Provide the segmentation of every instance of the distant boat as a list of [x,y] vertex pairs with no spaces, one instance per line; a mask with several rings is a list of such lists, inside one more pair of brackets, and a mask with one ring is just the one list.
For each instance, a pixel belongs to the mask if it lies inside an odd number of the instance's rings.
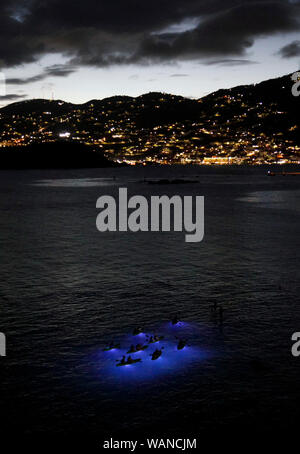
[[199,183],[199,181],[197,180],[192,180],[180,178],[176,179],[162,179],[144,180],[144,181],[151,185],[157,184],[157,185],[176,184],[184,184],[195,183]]
[[268,171],[267,174],[269,176],[299,176],[300,174],[300,172],[278,172]]

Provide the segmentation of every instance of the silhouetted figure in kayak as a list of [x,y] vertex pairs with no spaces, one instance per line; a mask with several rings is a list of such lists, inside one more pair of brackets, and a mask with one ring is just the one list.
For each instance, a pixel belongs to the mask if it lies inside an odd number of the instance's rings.
[[118,343],[114,343],[116,342],[112,341],[109,346],[110,350],[111,349],[119,348],[120,346],[120,344]]
[[108,351],[120,348],[120,343],[114,343],[114,341],[112,341],[109,345],[108,347],[104,348],[104,351]]
[[124,355],[122,359],[116,366],[118,367],[122,366],[133,365],[133,364],[138,363],[142,361],[140,358],[134,359],[133,360],[131,356],[128,356],[127,361]]
[[179,323],[179,319],[177,313],[172,319],[171,321],[172,325],[177,325],[175,324]]
[[147,339],[148,343],[150,344],[155,343],[160,341],[165,337],[163,336],[153,335],[155,336],[149,336],[151,337]]
[[127,353],[127,354],[136,353],[144,350],[148,348],[148,345],[144,345],[140,343],[140,344],[135,345],[137,346],[131,345],[131,346]]
[[157,349],[151,354],[153,355],[149,355],[153,357],[150,359],[155,360],[156,360],[162,355],[162,351],[163,347],[161,350]]
[[187,345],[187,341],[182,339],[180,339],[177,346],[177,350],[181,350]]
[[135,346],[132,344],[130,347],[129,351],[127,352],[130,353],[135,353],[136,351]]
[[133,335],[137,335],[142,333],[142,328],[138,327],[134,329],[133,334]]
[[120,363],[121,365],[125,365],[126,363],[126,359],[125,355],[124,355],[121,360]]
[[137,344],[136,347],[136,351],[141,351],[143,349],[143,345],[141,344]]

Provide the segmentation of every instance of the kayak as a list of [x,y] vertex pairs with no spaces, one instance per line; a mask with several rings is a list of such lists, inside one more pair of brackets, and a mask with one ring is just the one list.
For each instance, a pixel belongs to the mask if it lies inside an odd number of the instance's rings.
[[177,315],[173,317],[171,321],[172,325],[178,325],[176,324],[180,323],[180,321]]
[[135,350],[128,350],[127,354],[131,354],[136,353],[142,351],[143,351],[148,348],[148,345],[147,345],[137,348],[136,346]]
[[132,360],[129,362],[121,363],[121,362],[116,365],[116,367],[127,366],[125,365],[130,365],[143,361],[140,358],[138,359]]
[[115,349],[119,349],[120,348],[120,344],[115,344],[117,345],[109,346],[103,349],[103,351],[110,351]]
[[179,342],[177,346],[177,350],[181,350],[182,349],[186,346],[186,342]]
[[133,332],[133,336],[134,335],[142,334],[142,329],[140,328],[135,328]]
[[156,360],[162,355],[162,351],[160,350],[155,351],[152,355],[152,359],[151,357],[152,360]]
[[149,341],[149,344],[152,344],[160,341],[165,338],[164,337],[164,336],[160,336],[156,339],[151,340],[153,341]]

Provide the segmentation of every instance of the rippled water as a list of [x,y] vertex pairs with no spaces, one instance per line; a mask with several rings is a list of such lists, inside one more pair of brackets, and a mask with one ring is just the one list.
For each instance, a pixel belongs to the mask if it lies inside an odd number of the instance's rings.
[[[242,426],[257,428],[264,422],[265,427],[284,427],[298,418],[300,360],[290,354],[292,333],[300,330],[299,286],[299,235],[300,179],[296,177],[267,177],[265,168],[244,168],[208,169],[176,168],[117,169],[62,171],[0,172],[0,185],[1,309],[0,330],[7,335],[7,358],[1,358],[3,401],[7,426],[19,433],[68,433],[79,431],[102,438],[122,430],[140,434],[159,429],[166,432],[198,432],[218,428]],[[99,233],[95,227],[97,198],[105,193],[117,196],[119,186],[128,187],[128,195],[205,195],[205,237],[202,243],[185,243],[183,233]],[[166,346],[160,361],[152,362],[149,356],[154,347],[141,354],[143,362],[127,368],[118,368],[114,365],[124,352],[103,352],[103,348],[113,339],[120,340],[124,349],[132,343],[132,328],[141,325],[147,334],[161,333],[166,337],[160,344]],[[184,185],[148,185],[147,178],[184,178],[195,181]],[[168,322],[174,313],[180,313],[185,325],[173,329]],[[176,349],[176,336],[187,338],[189,346],[178,353]],[[212,307],[215,302],[224,307],[223,324]]]

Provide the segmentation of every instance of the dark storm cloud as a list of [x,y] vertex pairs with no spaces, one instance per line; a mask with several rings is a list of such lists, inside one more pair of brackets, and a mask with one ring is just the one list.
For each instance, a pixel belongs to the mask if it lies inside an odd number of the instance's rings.
[[[37,61],[41,56],[51,53],[60,53],[67,57],[71,64],[78,65],[109,66],[129,63],[146,64],[154,62],[169,62],[187,59],[230,57],[241,57],[258,37],[293,31],[299,29],[299,1],[280,0],[276,1],[262,0],[155,0],[148,2],[137,0],[85,0],[15,0],[9,1],[3,0],[2,13],[0,20],[1,33],[0,48],[0,63],[4,66],[10,66]],[[197,25],[192,29],[187,29],[185,22],[190,20]],[[176,24],[176,31],[172,33],[172,27]]]
[[10,78],[6,79],[6,84],[9,85],[22,85],[27,84],[32,82],[36,82],[44,79],[45,78],[43,74],[39,74],[41,75],[38,75],[26,78]]
[[300,56],[300,41],[298,40],[296,40],[281,48],[278,53],[283,58],[289,58],[296,57]]
[[22,98],[23,99],[27,96],[25,95],[12,94],[8,94],[6,95],[0,96],[0,101],[15,101]]
[[150,58],[158,60],[183,58],[202,57],[217,55],[243,55],[246,50],[253,45],[255,38],[274,34],[280,32],[287,32],[295,30],[299,27],[299,17],[292,14],[292,8],[298,8],[293,5],[281,2],[261,2],[259,3],[246,3],[211,16],[202,21],[196,29],[176,34],[167,34],[147,37],[143,42],[136,57],[137,60]]
[[76,68],[72,67],[68,65],[53,65],[45,68],[43,72],[34,76],[22,78],[6,78],[6,84],[11,85],[22,85],[37,82],[46,79],[50,77],[63,77],[67,76],[76,71]]
[[53,66],[49,66],[44,70],[44,74],[48,75],[46,76],[59,77],[65,77],[71,74],[76,71],[76,68],[69,65],[51,65]]
[[246,59],[219,59],[217,60],[212,60],[204,62],[208,65],[231,66],[239,66],[253,64],[257,64],[258,62],[252,60]]

